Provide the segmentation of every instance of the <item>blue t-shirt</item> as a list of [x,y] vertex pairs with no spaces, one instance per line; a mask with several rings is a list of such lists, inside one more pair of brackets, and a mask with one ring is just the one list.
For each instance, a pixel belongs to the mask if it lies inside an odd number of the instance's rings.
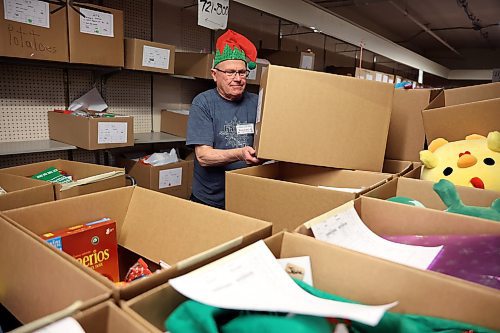
[[[243,124],[255,124],[258,96],[252,93],[244,92],[242,99],[235,101],[229,101],[221,97],[215,88],[199,94],[193,99],[189,115],[186,145],[207,145],[217,149],[230,149],[253,145],[254,134],[237,134],[236,126]],[[192,188],[193,196],[210,205],[223,208],[225,204],[225,171],[246,167],[245,161],[238,161],[224,166],[210,167],[202,167],[195,158],[194,163],[194,174]]]

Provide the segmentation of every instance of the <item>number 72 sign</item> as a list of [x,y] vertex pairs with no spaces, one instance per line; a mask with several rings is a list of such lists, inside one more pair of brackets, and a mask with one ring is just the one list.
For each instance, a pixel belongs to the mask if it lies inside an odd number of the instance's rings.
[[226,29],[227,25],[228,16],[229,8],[229,0],[198,0],[198,25],[214,30],[222,29]]

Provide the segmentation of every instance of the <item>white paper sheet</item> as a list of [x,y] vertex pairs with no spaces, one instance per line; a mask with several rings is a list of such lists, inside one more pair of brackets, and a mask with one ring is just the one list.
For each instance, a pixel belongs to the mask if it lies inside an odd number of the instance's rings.
[[102,36],[107,37],[114,37],[113,14],[110,14],[94,10],[83,8],[79,8],[80,12],[86,17],[79,15],[80,19],[80,32],[90,34]]
[[366,189],[362,188],[344,188],[328,186],[323,186],[319,185],[318,188],[332,190],[344,192],[351,193],[359,193],[364,190]]
[[185,296],[205,304],[226,309],[268,311],[290,313],[349,319],[373,326],[377,324],[386,310],[397,304],[374,306],[339,302],[318,298],[304,291],[289,277],[281,267],[263,241],[261,240],[223,258],[180,277],[169,280],[172,287]]
[[314,57],[310,55],[305,55],[301,57],[300,68],[305,69],[313,69],[313,61]]
[[383,75],[382,80],[382,82],[387,83],[388,83],[389,79],[388,75]]
[[169,69],[170,53],[169,49],[154,47],[145,45],[143,47],[143,55],[142,66],[147,67],[159,68],[164,69]]
[[369,73],[366,73],[366,80],[373,80],[373,75]]
[[209,1],[205,0],[198,0],[198,25],[211,29],[215,30],[222,29],[226,29],[227,25],[228,16],[229,10],[229,0],[213,0]]
[[441,250],[443,246],[433,247],[428,247],[409,245],[391,242],[380,237],[374,233],[362,222],[353,205],[353,200],[339,207],[333,211],[325,214],[315,219],[306,225],[310,225],[314,235],[317,239],[360,252],[417,268],[426,269],[432,262]]
[[67,318],[62,319],[42,328],[35,331],[32,333],[69,333],[67,332],[76,333],[86,333],[81,326],[74,318],[70,317],[65,317]]
[[289,275],[293,277],[297,278],[310,285],[313,286],[313,282],[311,265],[309,256],[303,256],[299,257],[282,258],[277,260],[280,265],[285,271]]
[[37,26],[48,28],[50,28],[49,4],[48,3],[36,0],[3,0],[4,8],[4,19],[14,21]]
[[375,80],[381,82],[382,80],[382,74],[380,73],[376,73],[375,76]]
[[98,122],[98,144],[123,143],[127,142],[127,122]]
[[106,110],[108,106],[103,99],[96,88],[94,88],[82,96],[71,103],[68,109],[73,111],[84,110],[89,110],[99,112]]
[[172,168],[174,169],[161,170],[159,173],[159,189],[177,186],[180,186],[182,183],[182,168]]

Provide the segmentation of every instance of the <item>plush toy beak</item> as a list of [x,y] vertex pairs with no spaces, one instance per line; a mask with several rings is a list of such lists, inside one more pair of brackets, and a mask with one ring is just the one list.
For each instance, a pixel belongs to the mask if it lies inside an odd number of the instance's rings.
[[477,162],[477,158],[469,153],[470,152],[467,152],[463,154],[460,154],[460,156],[457,162],[457,166],[460,168],[465,168],[470,167],[476,164]]

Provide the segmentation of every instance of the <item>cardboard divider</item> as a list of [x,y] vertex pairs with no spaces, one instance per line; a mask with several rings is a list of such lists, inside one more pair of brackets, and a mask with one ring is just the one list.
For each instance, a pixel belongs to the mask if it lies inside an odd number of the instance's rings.
[[441,90],[425,89],[395,89],[389,130],[385,155],[386,159],[413,161],[419,161],[419,152],[424,149],[425,139],[425,133],[421,113],[436,96]]
[[393,174],[393,177],[398,177],[410,172],[421,165],[421,163],[419,162],[404,161],[398,160],[385,159],[384,162],[382,172],[383,173]]
[[[394,312],[432,316],[465,322],[495,329],[500,329],[500,321],[496,315],[496,309],[500,299],[500,295],[487,288],[453,278],[444,278],[439,273],[423,271],[393,263],[328,244],[303,235],[282,232],[264,240],[266,244],[277,258],[301,256],[310,256],[314,282],[314,286],[324,291],[366,304],[385,304],[395,301],[400,303],[390,311]],[[164,322],[174,309],[186,299],[168,284],[164,284],[130,300],[121,302],[122,309],[152,332],[165,332]]]
[[55,200],[53,185],[46,182],[34,179],[30,179],[25,177],[7,174],[0,174],[0,186],[8,193],[0,195],[0,211],[12,209],[31,205]]
[[[362,195],[365,196],[384,200],[396,196],[401,196],[410,198],[421,202],[425,207],[444,211],[446,207],[438,195],[433,189],[434,182],[407,178],[396,178],[381,186]],[[489,207],[494,200],[500,197],[500,193],[493,191],[460,186],[456,186],[457,191],[461,199],[465,205],[485,207]]]
[[0,242],[0,256],[2,264],[0,268],[0,302],[21,322],[26,323],[60,310],[79,300],[83,301],[86,307],[103,301],[111,296],[110,289],[93,279],[79,268],[70,263],[59,255],[47,244],[36,240],[23,228],[10,223],[0,213],[0,235],[2,235],[2,242]]
[[259,158],[313,165],[359,170],[378,171],[382,170],[391,113],[394,89],[391,84],[363,80],[342,76],[278,66],[268,65],[261,79],[260,101],[257,116],[254,145]]
[[[80,180],[85,178],[102,174],[114,171],[124,171],[124,169],[87,163],[72,161],[58,159],[54,160],[41,162],[0,169],[0,174],[8,174],[26,177],[30,177],[47,169],[53,167],[66,172],[76,180]],[[125,186],[126,182],[124,174],[115,177],[98,181],[93,183],[74,187],[66,190],[62,190],[62,184],[50,184],[53,188],[54,195],[57,200],[76,196]]]
[[53,250],[103,284],[112,291],[115,298],[128,299],[165,282],[170,278],[186,272],[270,235],[272,227],[269,223],[227,212],[138,187],[126,187],[63,200],[4,212],[5,216],[13,223],[25,227],[35,239],[42,242],[38,235],[51,231],[94,221],[106,217],[116,221],[118,244],[144,258],[157,263],[162,260],[172,267],[161,272],[133,282],[121,288],[91,269],[83,266],[67,254],[54,249]]
[[[354,199],[363,193],[384,183],[390,179],[393,175],[362,171],[354,171],[278,162],[270,164],[246,168],[226,173],[226,209],[239,214],[256,218],[273,223],[273,233],[285,230],[293,230],[299,225],[312,218]],[[339,187],[360,188],[360,193],[351,193],[321,188],[317,185]]]
[[129,116],[118,116],[111,118],[89,118],[51,111],[48,112],[49,132],[49,137],[54,140],[60,141],[69,144],[88,150],[94,150],[133,146],[134,145],[133,122],[133,117]]

